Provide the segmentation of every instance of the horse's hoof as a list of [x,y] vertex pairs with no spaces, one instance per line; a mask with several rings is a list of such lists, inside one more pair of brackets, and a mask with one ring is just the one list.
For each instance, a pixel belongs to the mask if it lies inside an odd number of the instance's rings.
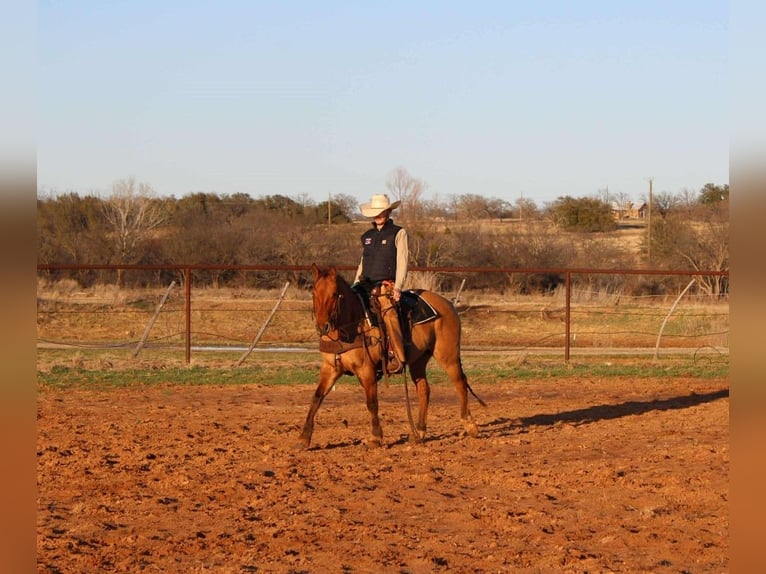
[[311,442],[309,438],[303,437],[299,437],[298,441],[294,444],[295,450],[305,450],[309,448]]
[[365,444],[369,448],[380,448],[382,445],[382,441],[380,438],[374,437],[372,438],[367,440]]
[[469,422],[465,422],[464,425],[465,430],[468,435],[473,438],[477,438],[479,435],[479,429],[475,422],[471,421]]
[[425,442],[426,431],[422,430],[416,430],[414,434],[412,433],[408,434],[408,441],[413,444],[419,444]]

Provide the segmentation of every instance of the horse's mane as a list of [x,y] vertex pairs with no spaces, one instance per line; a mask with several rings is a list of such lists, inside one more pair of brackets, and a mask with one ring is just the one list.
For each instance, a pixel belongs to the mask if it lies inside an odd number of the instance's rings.
[[351,288],[349,284],[341,275],[336,273],[336,283],[338,292],[342,297],[342,301],[340,313],[343,322],[347,324],[350,321],[357,321],[363,319],[363,308],[357,294]]
[[341,290],[344,292],[344,296],[347,292],[352,291],[350,286],[348,282],[344,279],[342,275],[336,273],[336,282],[339,290]]
[[[337,321],[339,330],[341,335],[341,339],[349,341],[354,339],[357,334],[357,329],[360,321],[364,320],[364,307],[356,292],[352,289],[347,281],[337,272],[337,271],[334,273],[337,293],[341,296],[338,301],[338,312]],[[329,280],[331,273],[331,268],[320,270],[320,276]]]

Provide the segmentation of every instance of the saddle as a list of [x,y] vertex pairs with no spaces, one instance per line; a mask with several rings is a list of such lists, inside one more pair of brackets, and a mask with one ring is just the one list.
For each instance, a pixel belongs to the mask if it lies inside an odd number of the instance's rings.
[[[400,323],[408,332],[411,327],[436,319],[439,315],[437,311],[421,296],[423,289],[402,291],[398,307],[398,311]],[[364,306],[366,315],[371,325],[379,327],[377,314],[372,310],[369,291],[360,285],[352,288],[360,297]]]

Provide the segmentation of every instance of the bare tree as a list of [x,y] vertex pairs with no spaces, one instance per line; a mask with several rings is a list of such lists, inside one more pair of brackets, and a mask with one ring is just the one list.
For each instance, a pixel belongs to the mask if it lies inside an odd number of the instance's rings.
[[[132,177],[126,180],[119,180],[113,184],[112,193],[103,204],[104,216],[113,238],[116,258],[119,263],[129,264],[134,263],[140,256],[138,246],[149,237],[150,232],[162,224],[164,220],[163,212],[159,203],[154,200],[154,191],[149,184],[145,183],[136,184],[135,179]],[[118,270],[117,279],[118,285],[122,285],[123,279],[122,270]]]
[[676,207],[682,208],[688,210],[692,208],[697,205],[698,196],[697,195],[697,191],[688,187],[684,187],[677,195],[677,200]]
[[400,200],[402,204],[400,216],[403,220],[415,218],[421,210],[421,197],[423,192],[427,186],[423,181],[412,177],[406,169],[402,167],[398,167],[390,174],[386,183],[386,187],[393,197],[393,200]]
[[519,219],[524,220],[538,219],[540,216],[539,210],[535,202],[531,199],[520,197],[515,202]]
[[[657,226],[652,235],[652,253],[669,268],[676,269],[723,271],[729,271],[729,217],[728,200],[717,204],[699,205],[695,211],[670,211],[666,217],[657,221]],[[722,276],[712,276],[700,275],[697,279],[700,292],[709,295],[721,296],[728,291],[728,279]]]
[[653,195],[653,206],[662,218],[665,218],[669,212],[679,205],[681,200],[678,195],[666,191],[662,191]]
[[[676,248],[679,255],[686,261],[692,269],[699,270],[729,271],[729,208],[728,201],[722,201],[700,210],[700,218],[696,224],[690,227],[684,240],[677,243]],[[700,288],[703,293],[718,296],[724,295],[728,288],[728,279],[723,276],[703,276],[697,277]]]

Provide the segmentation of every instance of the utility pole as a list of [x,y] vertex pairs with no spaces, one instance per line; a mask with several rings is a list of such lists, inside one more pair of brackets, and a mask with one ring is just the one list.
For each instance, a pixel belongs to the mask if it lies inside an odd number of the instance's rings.
[[649,198],[648,209],[647,232],[647,264],[651,267],[651,220],[652,214],[653,192],[653,179],[651,176],[648,181],[649,181]]

